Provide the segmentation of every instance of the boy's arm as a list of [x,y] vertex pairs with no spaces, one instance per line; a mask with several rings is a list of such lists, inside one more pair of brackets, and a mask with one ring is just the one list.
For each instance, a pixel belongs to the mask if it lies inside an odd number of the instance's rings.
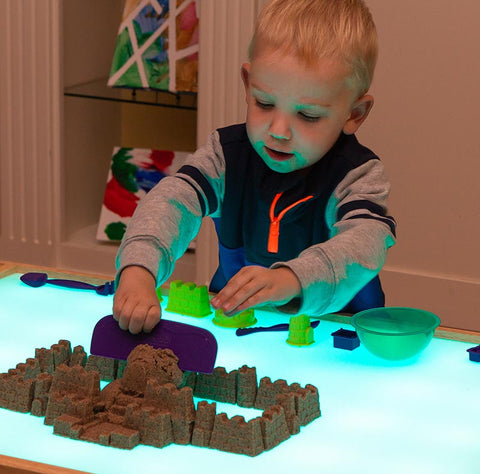
[[127,329],[134,334],[144,331],[149,333],[160,320],[161,312],[156,290],[172,273],[176,261],[185,251],[200,227],[201,216],[195,206],[196,196],[188,184],[172,177],[165,177],[143,198],[129,223],[117,255],[117,265],[116,288],[113,304],[113,315],[122,329]]
[[342,310],[363,287],[379,273],[385,261],[387,249],[394,244],[394,238],[386,225],[368,220],[359,219],[344,226],[342,232],[323,244],[314,245],[300,254],[298,258],[285,262],[275,263],[272,268],[288,267],[297,277],[302,287],[301,297],[293,300],[279,309],[286,312],[299,312],[319,315]]
[[[173,271],[177,259],[182,256],[193,238],[197,235],[203,215],[215,213],[212,208],[213,196],[208,200],[189,178],[180,171],[176,174],[162,179],[140,202],[128,226],[117,255],[116,291],[114,297],[114,315],[124,329],[128,328],[131,332],[152,329],[151,322],[154,318],[157,323],[160,318],[160,308],[156,294],[155,288],[165,282]],[[218,134],[213,133],[206,144],[189,157],[187,164],[193,168],[198,168],[207,178],[216,197],[220,200],[223,192],[224,160],[217,139]],[[140,279],[144,284],[139,284]],[[155,305],[155,310],[150,309]],[[149,279],[153,280],[153,286]]]

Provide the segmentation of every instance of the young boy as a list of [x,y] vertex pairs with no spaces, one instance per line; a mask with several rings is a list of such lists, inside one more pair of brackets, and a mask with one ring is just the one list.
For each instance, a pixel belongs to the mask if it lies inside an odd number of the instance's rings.
[[117,258],[118,273],[113,312],[121,328],[131,332],[150,331],[159,321],[161,314],[155,288],[169,277],[177,260],[197,233],[204,215],[214,218],[219,241],[219,267],[211,282],[210,290],[218,293],[211,301],[213,306],[231,314],[268,302],[284,313],[305,313],[318,315],[341,310],[353,312],[384,305],[383,293],[377,276],[385,260],[387,249],[394,244],[395,222],[385,213],[389,185],[380,161],[371,151],[359,144],[354,135],[372,108],[373,97],[367,94],[372,78],[377,54],[376,30],[370,14],[362,0],[272,0],[261,12],[249,50],[249,62],[243,65],[241,71],[246,93],[247,111],[246,123],[223,128],[212,133],[206,145],[196,151],[175,176],[165,178],[143,199],[129,225]]

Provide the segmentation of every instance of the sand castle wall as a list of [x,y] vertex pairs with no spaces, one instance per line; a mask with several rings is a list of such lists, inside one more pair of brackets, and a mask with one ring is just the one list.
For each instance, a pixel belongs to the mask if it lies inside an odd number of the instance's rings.
[[[321,415],[317,388],[311,385],[288,384],[285,380],[272,381],[264,376],[257,385],[256,368],[244,366],[228,373],[224,367],[216,367],[212,374],[183,373],[178,367],[178,358],[169,350],[156,349],[143,345],[134,349],[126,362],[92,356],[88,357],[80,345],[72,350],[69,341],[62,340],[48,348],[35,349],[35,357],[0,375],[0,407],[45,417],[45,424],[53,425],[55,434],[129,450],[141,443],[161,448],[170,444],[189,444],[252,456],[273,448],[301,430],[299,429]],[[216,401],[264,410],[262,416],[247,421],[241,416],[228,417],[225,413],[217,413]],[[100,392],[100,379],[113,380]],[[212,401],[199,401],[195,409],[194,396]]]

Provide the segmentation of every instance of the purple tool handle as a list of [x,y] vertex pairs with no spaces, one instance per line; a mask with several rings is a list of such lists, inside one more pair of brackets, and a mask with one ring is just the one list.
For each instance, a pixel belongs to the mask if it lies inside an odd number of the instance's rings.
[[[260,327],[240,328],[236,330],[236,335],[239,336],[249,335],[250,334],[260,332],[271,332],[284,331],[288,331],[289,327],[289,323],[282,323],[267,327]],[[315,328],[319,325],[320,321],[316,320],[311,323],[311,328]]]
[[184,371],[191,371],[209,374],[213,372],[217,351],[217,342],[213,334],[203,328],[163,319],[158,324],[151,333],[132,334],[119,328],[118,322],[114,320],[112,314],[101,319],[95,326],[92,337],[90,352],[94,355],[122,360],[126,360],[131,351],[139,344],[148,344],[155,348],[171,349],[179,360],[179,368]]
[[83,282],[73,280],[63,279],[48,279],[46,283],[51,284],[57,286],[65,287],[75,289],[82,289],[95,290],[97,286]]

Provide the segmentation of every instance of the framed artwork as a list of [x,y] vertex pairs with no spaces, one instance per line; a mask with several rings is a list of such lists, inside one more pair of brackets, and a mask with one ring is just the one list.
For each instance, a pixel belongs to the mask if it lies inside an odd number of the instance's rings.
[[[97,239],[101,241],[119,242],[123,236],[129,221],[142,197],[148,193],[162,178],[177,171],[183,164],[189,152],[148,149],[114,147],[112,158],[107,178],[107,182],[97,230]],[[193,244],[190,248],[194,248]]]
[[184,91],[197,92],[198,60],[198,31],[199,26],[198,11],[198,0],[126,0],[121,24],[119,28],[108,85],[114,87],[142,88],[175,92]]

